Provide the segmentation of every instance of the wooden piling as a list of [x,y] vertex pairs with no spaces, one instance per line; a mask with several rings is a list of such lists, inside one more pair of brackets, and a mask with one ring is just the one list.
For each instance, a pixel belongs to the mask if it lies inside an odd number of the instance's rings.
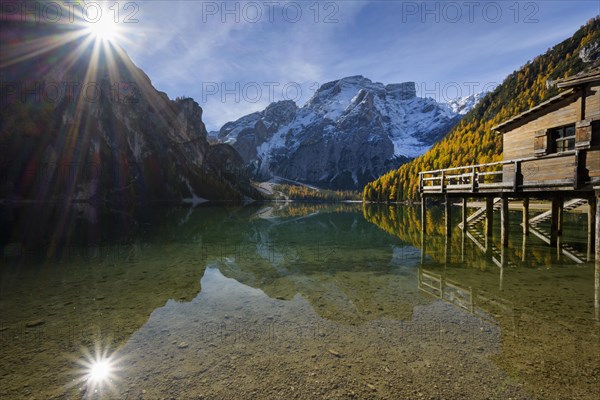
[[445,200],[445,217],[446,231],[446,235],[447,237],[451,237],[451,230],[452,232],[451,225],[451,198],[448,196],[446,196]]
[[501,200],[501,243],[502,247],[508,247],[509,229],[509,202],[508,197],[502,195]]
[[550,223],[550,246],[556,246],[560,228],[560,224],[559,220],[561,219],[562,209],[562,199],[556,198],[552,198],[552,205]]
[[468,227],[467,224],[467,199],[465,196],[462,200],[462,228],[463,232],[466,232]]
[[421,216],[422,234],[424,235],[426,231],[426,210],[427,200],[426,196],[423,195],[422,197],[421,204]]
[[558,212],[559,206],[559,202],[558,198],[552,199],[551,211],[551,215],[550,238],[550,246],[554,247],[557,245],[558,229],[558,219],[559,217]]
[[600,232],[600,191],[596,191],[596,198],[594,199],[595,205],[595,232],[596,230],[595,239],[595,312],[596,320],[600,322],[600,234],[597,233]]
[[[596,201],[595,223],[595,231],[600,233],[600,191],[596,191],[596,196],[595,203]],[[600,264],[600,234],[595,234],[595,260],[596,264]]]
[[426,225],[426,209],[427,203],[426,196],[422,194],[421,205],[421,265],[423,265],[425,261],[426,250],[425,245]]
[[597,322],[600,322],[600,258],[597,258],[595,264],[595,272],[594,279],[595,283],[594,286],[595,289],[594,294],[594,300],[595,318]]
[[500,255],[500,265],[499,286],[499,290],[502,291],[503,289],[503,282],[504,270],[507,265],[507,256],[506,252],[508,251],[506,249],[503,245],[500,250],[501,254]]
[[597,201],[595,197],[588,199],[588,216],[587,220],[588,224],[587,229],[587,249],[588,247],[587,261],[591,261],[594,254],[594,248],[598,248],[595,244],[597,232],[595,227],[596,221],[596,214]]
[[446,236],[445,240],[444,259],[444,265],[447,266],[451,261],[451,238],[450,236]]
[[491,197],[487,197],[486,200],[486,220],[485,231],[486,237],[492,237],[493,233],[493,198]]
[[466,234],[467,232],[464,228],[461,233],[462,233],[461,238],[461,262],[464,262],[465,260],[466,239]]
[[529,236],[529,199],[530,198],[526,197],[523,199],[522,214],[522,219],[523,235],[527,236],[528,234]]
[[563,225],[564,205],[564,199],[560,198],[559,200],[558,198],[557,219],[557,236],[562,236],[563,230]]

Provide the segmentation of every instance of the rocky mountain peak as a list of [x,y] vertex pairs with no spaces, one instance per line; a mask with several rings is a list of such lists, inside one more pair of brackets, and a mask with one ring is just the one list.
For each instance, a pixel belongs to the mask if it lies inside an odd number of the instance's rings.
[[387,94],[399,100],[409,100],[416,97],[416,86],[415,82],[402,82],[404,83],[393,84],[389,84],[385,86],[385,91],[386,89]]
[[430,98],[416,97],[416,86],[413,81],[387,85],[356,75],[329,82],[322,85],[305,105],[299,108],[292,102],[279,102],[269,105],[264,111],[250,114],[223,126],[219,135],[222,141],[233,144],[258,180],[278,177],[301,181],[322,187],[360,189],[364,183],[423,153],[461,119],[463,114],[475,104],[477,99],[457,103],[454,107]]
[[298,107],[294,101],[290,100],[285,100],[272,103],[265,109],[262,115],[265,121],[269,122],[269,129],[275,131],[279,127],[292,121],[294,118],[298,109]]

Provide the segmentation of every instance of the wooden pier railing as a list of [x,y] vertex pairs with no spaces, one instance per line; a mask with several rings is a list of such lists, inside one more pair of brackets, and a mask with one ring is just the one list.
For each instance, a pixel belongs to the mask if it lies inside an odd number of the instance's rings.
[[577,189],[586,183],[585,169],[577,150],[558,153],[542,157],[534,157],[465,166],[455,167],[437,170],[419,172],[419,189],[421,193],[466,193],[489,192],[514,192],[524,190]]

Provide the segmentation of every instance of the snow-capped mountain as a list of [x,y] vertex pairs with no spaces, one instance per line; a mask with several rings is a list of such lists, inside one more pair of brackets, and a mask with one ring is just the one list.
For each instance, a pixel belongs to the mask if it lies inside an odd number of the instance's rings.
[[448,132],[478,100],[461,99],[452,105],[437,102],[433,99],[417,97],[414,82],[384,85],[360,76],[353,76],[323,84],[304,106],[299,109],[293,101],[282,101],[270,104],[265,110],[247,115],[222,127],[218,136],[219,141],[230,144],[235,147],[256,177],[262,179],[280,177],[312,184],[322,187],[359,189],[367,182],[423,153]]
[[481,92],[475,94],[450,100],[447,104],[455,114],[466,115],[488,92]]

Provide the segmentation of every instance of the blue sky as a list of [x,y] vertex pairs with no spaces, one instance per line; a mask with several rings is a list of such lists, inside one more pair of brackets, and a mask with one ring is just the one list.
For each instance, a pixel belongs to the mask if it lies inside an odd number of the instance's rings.
[[183,95],[193,97],[204,109],[203,119],[209,130],[217,130],[226,122],[265,107],[270,102],[286,98],[296,100],[301,106],[320,84],[346,76],[361,75],[386,84],[415,80],[419,94],[443,101],[496,85],[517,68],[571,35],[590,18],[600,14],[600,1],[439,1],[435,2],[407,1],[163,1],[138,1],[137,23],[121,24],[128,39],[122,45],[137,65],[148,74],[156,88],[165,92],[172,98]]

